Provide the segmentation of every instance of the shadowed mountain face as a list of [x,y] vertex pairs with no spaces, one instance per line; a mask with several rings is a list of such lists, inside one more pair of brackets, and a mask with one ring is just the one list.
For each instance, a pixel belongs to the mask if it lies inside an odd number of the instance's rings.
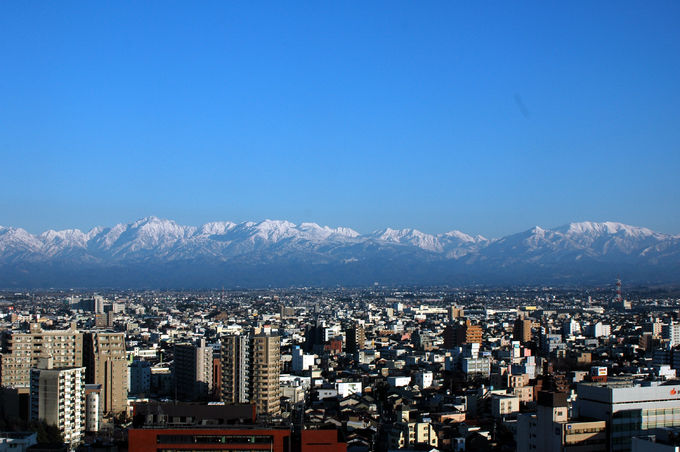
[[410,229],[397,230],[387,229],[363,235],[351,229],[322,227],[313,223],[294,224],[286,221],[272,221],[236,223],[216,222],[197,227],[179,225],[173,221],[149,217],[130,224],[119,224],[110,228],[97,227],[85,233],[79,230],[48,231],[36,236],[22,229],[0,226],[0,288],[87,287],[149,288],[248,287],[307,285],[323,286],[385,284],[459,285],[472,284],[592,284],[609,283],[617,274],[631,282],[655,284],[677,284],[680,280],[680,237],[617,223],[574,223],[551,230],[536,227],[530,230],[498,239],[488,239],[455,231],[433,235]]

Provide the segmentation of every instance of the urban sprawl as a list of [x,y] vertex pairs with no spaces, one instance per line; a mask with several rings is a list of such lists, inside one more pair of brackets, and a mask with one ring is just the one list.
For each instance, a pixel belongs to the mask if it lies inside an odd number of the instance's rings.
[[680,451],[680,295],[677,291],[648,288],[623,292],[620,282],[599,289],[517,288],[512,289],[466,288],[390,289],[386,288],[177,291],[66,291],[0,292],[1,351],[0,356],[0,451],[74,450],[85,451],[228,451],[313,452],[417,450],[428,451],[571,451]]

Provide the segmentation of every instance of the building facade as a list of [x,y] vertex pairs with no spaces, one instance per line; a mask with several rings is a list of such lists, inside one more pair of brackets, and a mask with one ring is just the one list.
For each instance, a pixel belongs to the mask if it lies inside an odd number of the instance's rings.
[[190,401],[203,400],[207,400],[212,390],[213,378],[213,348],[205,345],[205,340],[201,340],[198,344],[187,343],[175,345],[174,352],[175,356],[174,367],[174,372],[177,398]]
[[30,325],[30,332],[23,332],[5,331],[2,336],[3,352],[0,356],[0,385],[7,387],[29,387],[31,382],[30,375],[30,369],[36,367],[41,358],[51,357],[54,368],[83,367],[83,336],[73,324],[68,330],[43,330],[39,324],[35,323]]
[[65,442],[75,446],[82,441],[86,426],[85,377],[85,368],[81,367],[53,369],[48,365],[43,368],[35,368],[30,370],[30,419],[35,420],[43,420],[49,425],[56,426],[63,435]]
[[117,415],[127,410],[128,383],[128,364],[126,359],[125,342],[125,333],[121,333],[101,331],[83,333],[83,363],[87,370],[86,379],[87,384],[101,384],[101,404],[104,415]]
[[280,411],[279,389],[280,363],[280,337],[263,334],[258,334],[251,336],[225,336],[222,340],[222,401],[229,403],[245,403],[250,402],[256,404],[258,415],[277,415]]

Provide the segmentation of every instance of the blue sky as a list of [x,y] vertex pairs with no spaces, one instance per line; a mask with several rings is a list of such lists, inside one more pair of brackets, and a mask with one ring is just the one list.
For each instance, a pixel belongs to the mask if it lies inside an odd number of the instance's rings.
[[195,225],[214,220],[246,221],[269,218],[348,226],[363,232],[385,227],[414,227],[430,233],[456,229],[494,237],[539,225],[550,227],[581,220],[618,221],[680,234],[680,2],[488,2],[472,5],[461,2],[0,2],[0,225],[22,226],[32,232],[73,227],[84,229],[155,215]]

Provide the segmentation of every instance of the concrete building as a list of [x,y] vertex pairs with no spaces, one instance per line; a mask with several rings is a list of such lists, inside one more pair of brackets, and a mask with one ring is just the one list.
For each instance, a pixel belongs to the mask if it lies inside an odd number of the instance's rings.
[[347,329],[346,334],[346,353],[354,353],[364,348],[365,344],[365,336],[364,327],[361,325],[356,325],[355,327]]
[[438,448],[438,438],[436,432],[430,423],[426,422],[395,422],[388,434],[388,447],[391,449],[408,449],[417,446],[427,446],[433,448]]
[[478,324],[472,324],[470,320],[466,319],[464,322],[447,325],[444,331],[444,348],[451,349],[457,346],[473,343],[482,343],[482,327]]
[[387,378],[387,382],[390,386],[395,387],[403,387],[407,386],[411,384],[411,377],[409,376],[390,376]]
[[28,448],[36,444],[37,444],[37,432],[0,432],[0,452],[26,452]]
[[429,371],[421,371],[415,373],[414,378],[414,384],[418,386],[422,389],[432,386],[433,380],[433,372]]
[[513,330],[513,336],[514,340],[524,343],[530,342],[532,339],[532,331],[533,321],[526,319],[518,318],[515,322]]
[[488,377],[491,371],[491,363],[489,357],[463,357],[461,360],[461,370],[465,373],[466,377],[471,378],[475,376],[479,376]]
[[660,428],[658,429],[650,430],[649,433],[643,436],[635,437],[632,440],[632,452],[680,452],[680,429],[676,428]]
[[103,413],[101,401],[101,385],[97,384],[85,384],[85,396],[86,414],[85,418],[86,422],[86,432],[98,432],[101,428]]
[[256,404],[258,414],[276,415],[280,411],[279,388],[280,366],[280,337],[262,334],[258,334],[251,337],[251,402]]
[[32,323],[29,332],[4,331],[2,335],[3,352],[0,356],[0,385],[7,387],[30,387],[30,369],[36,367],[41,358],[51,357],[55,368],[78,367],[83,366],[83,335],[79,333],[74,324],[67,330],[45,330],[37,323]]
[[120,333],[103,331],[85,332],[83,338],[83,363],[87,370],[86,379],[87,384],[100,384],[102,388],[101,404],[104,415],[115,415],[125,412],[127,408],[128,384],[128,364],[126,359],[125,342],[125,333]]
[[62,434],[65,442],[74,446],[81,442],[86,426],[85,379],[85,368],[81,367],[54,369],[51,360],[47,359],[40,363],[41,368],[33,368],[30,372],[30,419],[35,420],[43,420],[49,425],[56,426]]
[[491,398],[491,406],[492,416],[497,419],[501,419],[515,414],[519,412],[519,397],[513,395],[493,394]]
[[175,345],[174,352],[175,357],[174,364],[174,374],[176,390],[176,395],[178,399],[188,401],[206,401],[212,390],[213,376],[213,348],[207,346],[203,338],[198,344],[186,343]]
[[151,383],[151,362],[140,360],[134,360],[129,367],[129,380],[128,384],[129,390],[129,394],[134,395],[147,395],[150,393]]
[[553,334],[545,333],[540,336],[540,352],[542,356],[549,356],[556,350],[565,348],[565,345],[562,340],[562,336],[558,334]]
[[611,427],[608,434],[609,451],[630,451],[632,447],[632,437],[643,435],[649,430],[664,427],[675,427],[680,426],[680,385],[656,385],[644,386],[634,385],[630,382],[621,382],[612,381],[605,383],[578,383],[577,392],[576,408],[580,416],[606,421]]
[[243,403],[247,403],[250,399],[250,340],[249,336],[230,335],[222,337],[221,342],[222,387],[222,393],[221,400],[228,404]]
[[222,401],[229,403],[245,403],[250,402],[256,405],[258,415],[276,415],[280,413],[279,387],[280,365],[280,337],[263,334],[258,334],[251,336],[226,336],[222,338]]
[[457,306],[453,305],[448,308],[448,313],[449,321],[455,321],[464,316],[464,309]]
[[676,324],[672,322],[670,324],[666,324],[662,325],[661,337],[668,343],[669,347],[680,345],[680,324]]
[[314,366],[315,355],[309,354],[305,354],[301,348],[297,345],[293,347],[292,353],[291,370],[294,372],[301,372],[306,371],[310,369]]
[[343,398],[348,396],[352,394],[356,394],[361,395],[362,393],[362,382],[336,382],[335,387],[338,396]]

